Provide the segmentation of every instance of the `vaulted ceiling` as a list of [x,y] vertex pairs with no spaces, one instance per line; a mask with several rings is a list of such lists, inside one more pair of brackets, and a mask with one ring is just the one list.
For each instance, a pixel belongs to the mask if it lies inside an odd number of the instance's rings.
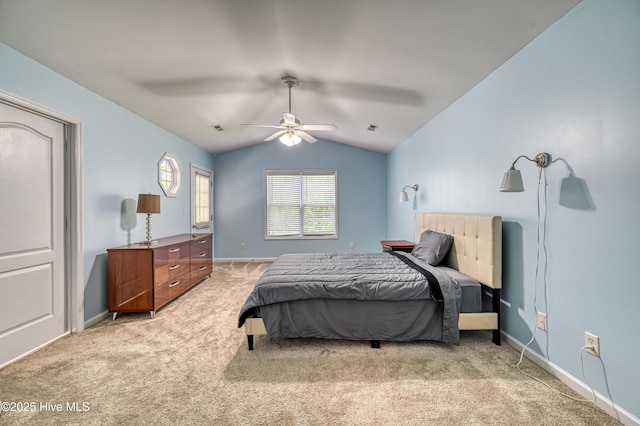
[[[292,111],[303,124],[336,124],[337,130],[329,132],[309,132],[316,137],[381,152],[390,151],[486,77],[577,4],[577,0],[161,0],[0,0],[0,41],[53,70],[214,154],[256,144],[274,132],[267,128],[240,126],[244,123],[278,124],[283,112],[288,110],[288,89],[280,80],[285,74],[299,78],[300,84],[292,89]],[[378,126],[375,132],[367,130],[371,124]]]

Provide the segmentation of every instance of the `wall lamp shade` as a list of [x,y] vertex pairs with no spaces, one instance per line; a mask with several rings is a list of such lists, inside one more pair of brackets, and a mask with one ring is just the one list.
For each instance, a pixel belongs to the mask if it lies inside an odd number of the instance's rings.
[[521,172],[513,166],[508,170],[506,172],[505,170],[500,188],[500,192],[520,192],[524,191],[523,181],[522,180]]
[[147,214],[146,223],[146,243],[150,244],[152,242],[151,235],[152,237],[151,224],[151,214],[160,214],[160,195],[152,194],[139,194],[138,199],[137,209],[137,213],[142,213]]
[[412,186],[406,185],[402,190],[399,197],[399,202],[408,202],[409,200],[408,195],[406,191],[407,188],[415,190],[414,191],[414,198],[416,194],[418,189],[419,188],[417,184],[416,184]]
[[286,132],[288,133],[283,134],[279,139],[280,142],[287,146],[292,146],[296,145],[301,142],[302,138],[295,133],[291,132]]
[[539,168],[543,168],[550,164],[550,155],[547,153],[539,153],[532,159],[522,155],[517,157],[508,170],[504,172],[503,178],[500,187],[499,191],[504,192],[523,192],[524,188],[521,173],[515,166],[516,162],[521,158],[525,158],[530,161],[535,163]]

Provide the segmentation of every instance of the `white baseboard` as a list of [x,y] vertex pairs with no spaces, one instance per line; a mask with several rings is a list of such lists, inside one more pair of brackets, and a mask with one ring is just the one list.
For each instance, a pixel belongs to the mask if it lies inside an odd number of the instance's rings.
[[85,329],[95,325],[106,318],[111,314],[107,311],[105,311],[85,321]]
[[278,258],[215,258],[213,263],[218,262],[225,262],[229,263],[230,262],[248,262],[253,263],[268,262],[272,262],[276,260]]
[[[536,352],[526,348],[524,354],[530,360],[558,379],[586,399],[593,399],[593,394],[590,387]],[[629,426],[640,426],[640,420],[629,412],[616,405],[602,394],[595,392],[597,397],[595,404],[597,406],[614,418],[619,420],[623,424]],[[505,332],[501,332],[502,336],[505,342],[520,352],[524,349],[523,344]]]
[[57,340],[71,333],[69,332],[65,332],[65,333],[61,335],[54,338],[47,342],[42,344],[35,348],[27,352],[20,355],[19,356],[0,365],[0,369],[1,369],[35,352],[51,344]]

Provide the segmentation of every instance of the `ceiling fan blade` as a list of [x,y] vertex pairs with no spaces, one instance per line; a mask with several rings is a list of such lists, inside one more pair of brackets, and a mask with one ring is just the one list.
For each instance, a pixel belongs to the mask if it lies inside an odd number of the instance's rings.
[[300,130],[297,130],[296,133],[299,136],[304,140],[309,143],[314,143],[318,140],[312,136],[304,131]]
[[264,141],[270,141],[277,138],[277,137],[281,136],[287,132],[287,130],[281,130],[264,139]]
[[295,126],[297,124],[296,121],[295,115],[292,115],[294,114],[284,112],[283,114],[283,118],[285,123],[291,126]]
[[335,130],[338,128],[333,124],[308,124],[301,126],[302,129],[312,131],[330,131]]
[[270,128],[276,128],[281,129],[285,128],[285,127],[278,125],[257,124],[240,124],[243,126],[263,127]]

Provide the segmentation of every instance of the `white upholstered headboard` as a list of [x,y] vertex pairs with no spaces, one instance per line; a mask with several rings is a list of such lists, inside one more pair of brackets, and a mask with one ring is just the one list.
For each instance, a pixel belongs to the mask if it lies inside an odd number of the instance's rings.
[[502,216],[459,214],[418,213],[418,237],[427,229],[454,236],[453,246],[443,263],[461,272],[474,278],[483,284],[496,289],[502,289]]

